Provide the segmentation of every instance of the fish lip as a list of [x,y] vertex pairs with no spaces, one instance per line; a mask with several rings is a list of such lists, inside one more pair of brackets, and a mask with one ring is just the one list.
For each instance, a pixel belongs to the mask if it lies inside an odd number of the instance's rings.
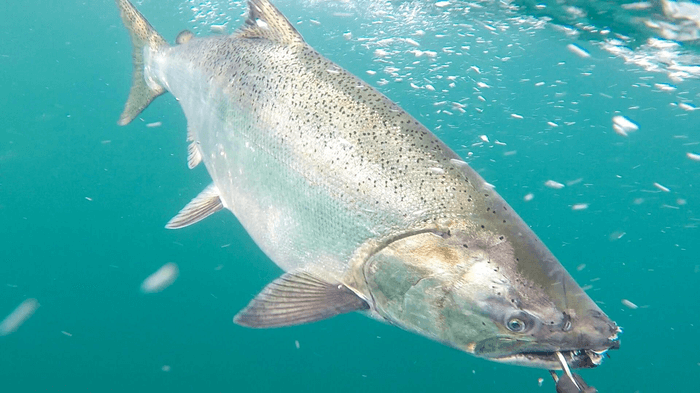
[[577,349],[575,350],[549,351],[542,351],[522,352],[491,358],[491,360],[525,366],[555,370],[561,369],[561,365],[556,356],[556,352],[561,352],[570,368],[574,369],[587,368],[594,368],[600,365],[608,349],[598,351],[586,349]]
[[500,355],[484,353],[476,355],[494,361],[522,366],[548,369],[551,370],[561,370],[561,364],[558,359],[556,353],[561,352],[570,368],[574,369],[587,368],[595,368],[601,364],[608,350],[617,350],[621,345],[617,334],[622,330],[618,328],[616,332],[610,337],[605,345],[596,349],[590,348],[558,348],[547,346],[548,348],[539,347],[541,348],[524,349]]

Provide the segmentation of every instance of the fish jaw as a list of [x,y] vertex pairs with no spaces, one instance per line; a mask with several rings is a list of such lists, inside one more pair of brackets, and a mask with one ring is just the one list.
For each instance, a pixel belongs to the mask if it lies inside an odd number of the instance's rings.
[[[553,370],[558,370],[562,368],[556,353],[561,352],[568,366],[573,369],[584,368],[595,368],[601,364],[608,350],[620,348],[618,334],[622,331],[612,322],[603,315],[598,323],[605,323],[610,327],[611,334],[607,337],[599,336],[593,337],[574,332],[563,337],[544,339],[539,341],[514,339],[507,336],[487,339],[469,346],[469,351],[480,357],[490,360],[507,364]],[[542,345],[548,341],[550,343]]]
[[619,345],[617,338],[620,329],[596,306],[563,269],[551,271],[553,279],[549,286],[562,286],[565,290],[547,291],[539,285],[528,280],[520,273],[518,263],[521,259],[516,247],[500,234],[475,229],[468,223],[447,228],[418,231],[395,240],[373,254],[364,265],[363,272],[373,314],[395,325],[488,360],[523,366],[550,369],[562,368],[555,352],[562,352],[570,368],[591,368],[600,365],[607,349],[616,349]]

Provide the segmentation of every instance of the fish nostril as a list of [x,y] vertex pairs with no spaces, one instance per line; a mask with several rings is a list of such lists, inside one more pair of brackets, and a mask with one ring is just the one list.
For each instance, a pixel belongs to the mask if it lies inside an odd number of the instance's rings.
[[561,325],[562,327],[562,331],[567,332],[571,330],[572,328],[571,316],[565,312],[563,312],[563,320]]

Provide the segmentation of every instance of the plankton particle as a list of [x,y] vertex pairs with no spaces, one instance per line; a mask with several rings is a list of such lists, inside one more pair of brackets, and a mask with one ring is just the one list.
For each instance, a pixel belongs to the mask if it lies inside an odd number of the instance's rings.
[[660,190],[664,192],[670,192],[670,189],[660,184],[655,182],[653,185]]
[[587,58],[591,56],[590,55],[586,50],[575,44],[571,44],[567,45],[567,47],[571,52],[583,58]]
[[587,209],[589,205],[586,203],[582,203],[580,204],[576,204],[572,206],[572,210],[576,211],[579,210],[583,210]]
[[637,305],[626,299],[622,299],[621,302],[622,304],[631,309],[637,309],[638,307]]
[[556,189],[560,189],[564,188],[564,184],[551,180],[549,180],[545,182],[545,186],[551,188]]
[[612,118],[613,126],[616,132],[625,134],[631,132],[639,130],[639,126],[628,118],[624,116],[619,115]]
[[31,317],[39,306],[38,300],[31,298],[24,301],[11,313],[3,320],[0,323],[0,336],[4,336],[14,332],[27,320]]
[[213,33],[221,34],[225,34],[226,32],[226,26],[222,24],[213,24],[211,25],[210,26],[210,31]]
[[179,274],[179,270],[177,264],[171,262],[164,265],[154,273],[147,277],[143,282],[141,286],[141,291],[145,293],[153,293],[160,292],[172,284],[177,278]]

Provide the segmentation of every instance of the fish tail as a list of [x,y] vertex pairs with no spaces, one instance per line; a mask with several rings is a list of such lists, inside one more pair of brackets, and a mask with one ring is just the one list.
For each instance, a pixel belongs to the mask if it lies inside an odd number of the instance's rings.
[[132,84],[128,99],[118,122],[119,125],[127,125],[157,97],[165,92],[164,88],[153,81],[146,81],[144,70],[144,49],[148,48],[154,51],[168,46],[167,42],[155,30],[145,18],[133,5],[129,0],[116,0],[124,24],[128,30],[131,37],[133,48],[132,56],[133,60],[133,73]]

